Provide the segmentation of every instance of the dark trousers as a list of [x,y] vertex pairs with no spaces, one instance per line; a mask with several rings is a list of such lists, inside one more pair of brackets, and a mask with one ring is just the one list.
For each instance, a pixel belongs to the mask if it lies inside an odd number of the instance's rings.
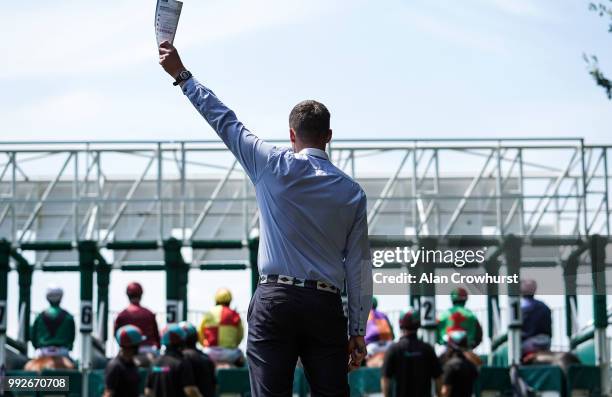
[[253,397],[292,396],[293,380],[297,359],[300,358],[313,397],[324,396],[344,397],[349,395],[347,372],[348,357],[347,350],[347,324],[343,313],[340,295],[328,292],[280,284],[260,284],[257,289],[250,303],[247,318],[248,328],[247,354],[250,376],[251,389]]

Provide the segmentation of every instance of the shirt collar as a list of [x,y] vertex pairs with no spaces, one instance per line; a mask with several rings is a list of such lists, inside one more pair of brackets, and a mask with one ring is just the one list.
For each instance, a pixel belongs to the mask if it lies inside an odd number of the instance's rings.
[[320,149],[314,148],[304,148],[298,153],[301,154],[310,155],[315,157],[322,158],[326,160],[329,160],[328,156],[326,152]]

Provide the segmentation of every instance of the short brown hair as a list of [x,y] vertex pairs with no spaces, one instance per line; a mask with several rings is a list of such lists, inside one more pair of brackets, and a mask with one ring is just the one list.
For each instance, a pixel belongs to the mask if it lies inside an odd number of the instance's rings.
[[292,110],[289,117],[289,125],[303,142],[314,143],[319,141],[324,138],[329,131],[330,127],[330,114],[327,108],[322,103],[312,100],[306,100],[297,104]]

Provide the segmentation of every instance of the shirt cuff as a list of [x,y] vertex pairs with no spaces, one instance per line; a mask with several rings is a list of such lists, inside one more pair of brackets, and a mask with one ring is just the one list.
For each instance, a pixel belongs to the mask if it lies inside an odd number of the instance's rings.
[[360,305],[360,309],[353,318],[349,319],[349,334],[352,336],[364,336],[366,333],[366,325],[369,312],[369,308],[366,309],[363,305]]
[[182,84],[181,83],[181,88],[184,94],[188,96],[188,92],[193,90],[195,86],[195,79],[193,76],[187,80]]

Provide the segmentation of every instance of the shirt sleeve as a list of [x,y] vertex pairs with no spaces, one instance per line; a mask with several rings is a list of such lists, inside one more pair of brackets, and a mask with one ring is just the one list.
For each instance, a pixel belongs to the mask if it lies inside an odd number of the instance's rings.
[[347,293],[348,297],[349,331],[349,335],[365,335],[366,324],[368,316],[372,303],[372,271],[368,235],[367,212],[367,200],[365,194],[360,189],[358,206],[354,223],[347,239],[345,255],[345,269]]
[[259,138],[248,130],[237,118],[234,112],[222,103],[215,94],[192,77],[181,86],[184,93],[198,111],[215,131],[240,163],[251,180],[255,183],[258,179],[261,172],[266,166],[269,155],[275,147]]

